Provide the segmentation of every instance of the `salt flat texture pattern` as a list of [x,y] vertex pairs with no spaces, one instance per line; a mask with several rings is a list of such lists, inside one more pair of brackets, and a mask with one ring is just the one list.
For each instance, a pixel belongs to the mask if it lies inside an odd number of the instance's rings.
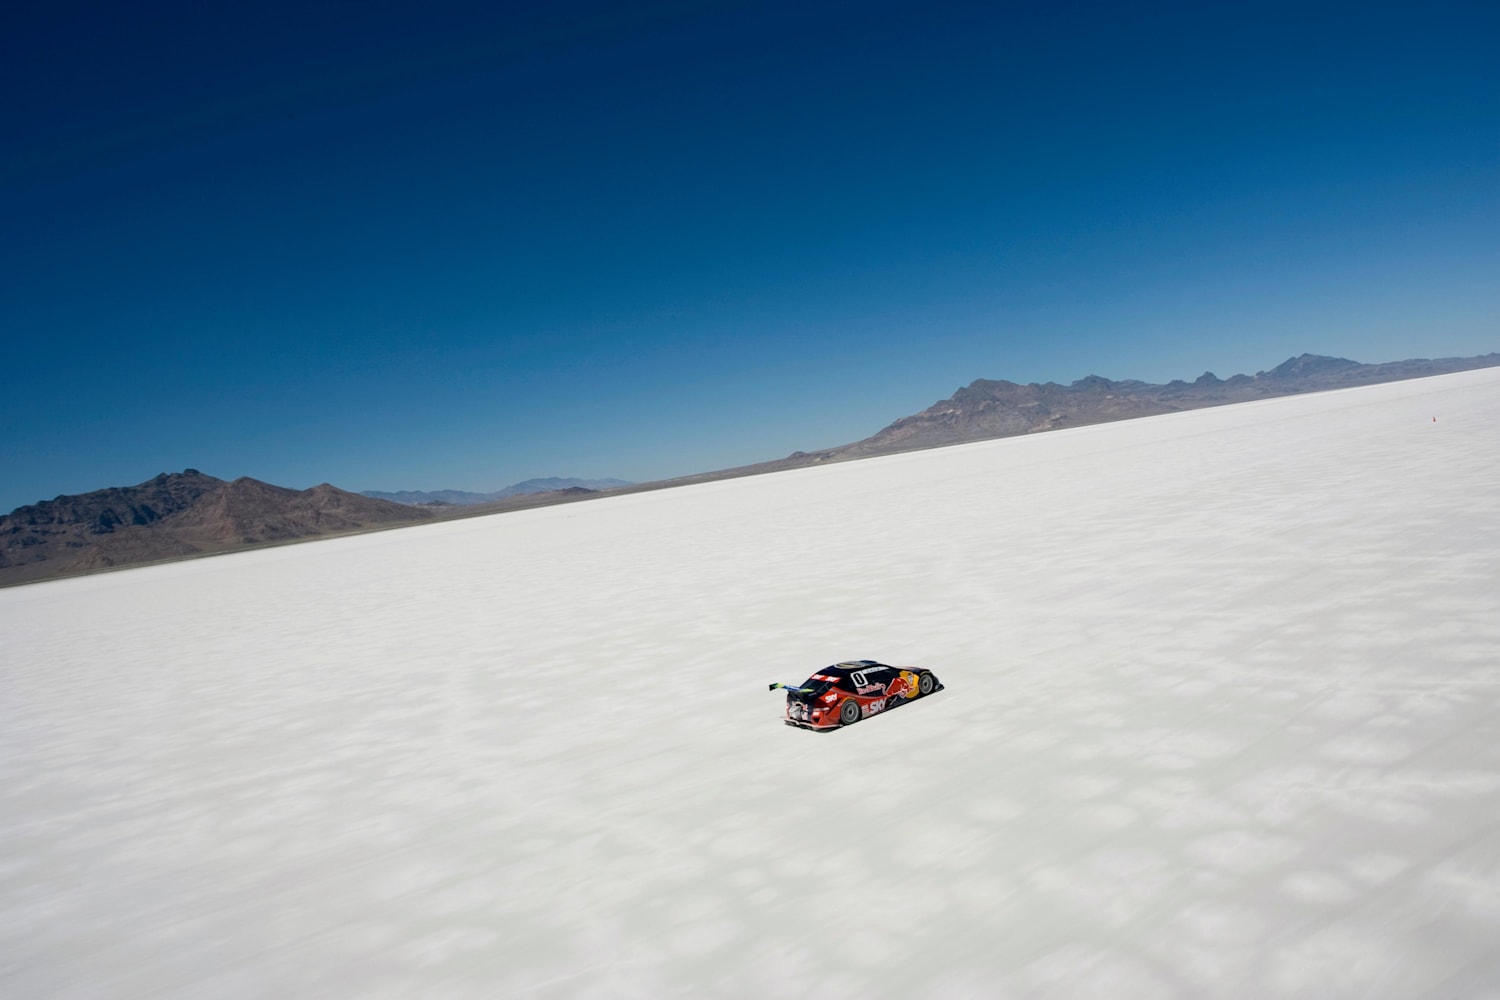
[[[1472,997],[1500,993],[1500,369],[1247,404],[0,590],[0,994],[11,997],[1257,997]],[[932,667],[948,690],[828,736],[784,727],[767,685],[852,656]]]

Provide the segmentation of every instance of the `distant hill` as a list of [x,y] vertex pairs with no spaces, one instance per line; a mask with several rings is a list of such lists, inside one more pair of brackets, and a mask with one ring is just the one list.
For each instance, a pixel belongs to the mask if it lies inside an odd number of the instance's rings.
[[1163,385],[1133,380],[1115,381],[1093,374],[1065,386],[1053,383],[1023,385],[1001,380],[977,380],[919,413],[899,419],[866,439],[815,453],[799,452],[766,465],[794,467],[991,439],[1286,395],[1380,383],[1500,365],[1500,352],[1472,358],[1420,359],[1380,364],[1364,364],[1347,359],[1305,354],[1290,358],[1271,370],[1221,379],[1208,371],[1190,383],[1178,379]]
[[64,496],[20,508],[0,519],[0,586],[97,570],[352,532],[431,519],[433,512],[347,492],[325,483],[302,492],[242,477],[230,483],[189,468],[181,473],[164,473],[138,486],[109,488],[75,496]]
[[550,477],[530,479],[492,492],[484,493],[454,490],[385,492],[379,491],[362,491],[360,495],[411,505],[452,505],[469,506],[491,503],[520,495],[546,494],[579,489],[595,492],[635,485],[631,482],[618,479],[584,479]]
[[1134,380],[1115,381],[1093,374],[1066,386],[1052,383],[1022,385],[1004,380],[976,380],[920,413],[901,418],[871,436],[852,443],[810,452],[800,450],[780,459],[638,485],[623,492],[650,490],[924,449],[1300,393],[1343,388],[1500,366],[1500,352],[1468,358],[1421,359],[1375,364],[1309,354],[1290,358],[1268,371],[1222,379],[1207,371],[1192,382],[1176,380],[1163,385]]

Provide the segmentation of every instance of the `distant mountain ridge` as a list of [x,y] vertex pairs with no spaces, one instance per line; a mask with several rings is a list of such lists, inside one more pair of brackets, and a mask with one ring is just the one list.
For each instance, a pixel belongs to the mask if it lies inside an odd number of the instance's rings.
[[190,468],[181,473],[164,473],[133,487],[115,487],[21,507],[0,519],[0,583],[13,583],[302,539],[328,536],[431,519],[432,512],[340,490],[326,483],[300,492],[245,477],[228,482]]
[[547,477],[530,479],[493,492],[483,493],[455,490],[419,491],[408,490],[392,492],[374,491],[361,491],[360,495],[410,505],[454,505],[467,506],[490,503],[520,495],[529,495],[582,489],[595,492],[635,485],[628,481],[617,479],[589,479]]
[[902,452],[1280,396],[1380,383],[1500,365],[1500,352],[1472,358],[1418,359],[1380,364],[1364,364],[1347,359],[1308,354],[1292,357],[1270,370],[1222,379],[1207,371],[1192,382],[1175,380],[1163,385],[1134,380],[1115,381],[1093,374],[1065,386],[1053,383],[1023,385],[1003,380],[977,380],[919,413],[899,419],[865,440],[816,452],[799,452],[765,465],[786,468]]
[[1500,352],[1471,358],[1419,359],[1374,365],[1308,353],[1290,358],[1271,370],[1221,379],[1207,371],[1192,382],[1175,380],[1164,385],[1090,375],[1067,386],[979,379],[919,413],[898,419],[870,437],[846,445],[750,465],[637,485],[620,480],[534,479],[488,494],[446,491],[355,494],[324,484],[300,492],[244,477],[229,483],[193,469],[161,474],[134,487],[113,487],[21,507],[0,519],[0,586],[140,564],[449,518],[587,499],[602,489],[632,493],[908,451],[1279,396],[1395,381],[1500,365]]

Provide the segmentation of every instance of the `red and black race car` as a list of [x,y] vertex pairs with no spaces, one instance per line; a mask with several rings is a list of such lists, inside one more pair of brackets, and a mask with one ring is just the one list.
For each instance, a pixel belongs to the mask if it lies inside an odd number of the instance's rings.
[[893,667],[870,660],[841,662],[815,673],[799,686],[771,683],[770,690],[782,689],[787,692],[786,725],[822,730],[845,726],[944,688],[930,671],[914,667]]

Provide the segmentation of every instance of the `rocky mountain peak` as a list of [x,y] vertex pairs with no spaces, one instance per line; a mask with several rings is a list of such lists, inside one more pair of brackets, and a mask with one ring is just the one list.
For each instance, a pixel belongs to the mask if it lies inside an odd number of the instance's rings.
[[1269,372],[1259,373],[1264,377],[1283,379],[1294,379],[1327,374],[1347,369],[1361,367],[1359,363],[1348,359],[1308,354],[1304,353],[1286,360]]
[[134,487],[112,487],[77,496],[63,496],[19,509],[0,520],[0,584],[220,551],[246,546],[362,530],[372,526],[429,519],[432,512],[348,493],[325,483],[303,492],[245,477],[226,482],[189,468],[182,473],[162,473]]

